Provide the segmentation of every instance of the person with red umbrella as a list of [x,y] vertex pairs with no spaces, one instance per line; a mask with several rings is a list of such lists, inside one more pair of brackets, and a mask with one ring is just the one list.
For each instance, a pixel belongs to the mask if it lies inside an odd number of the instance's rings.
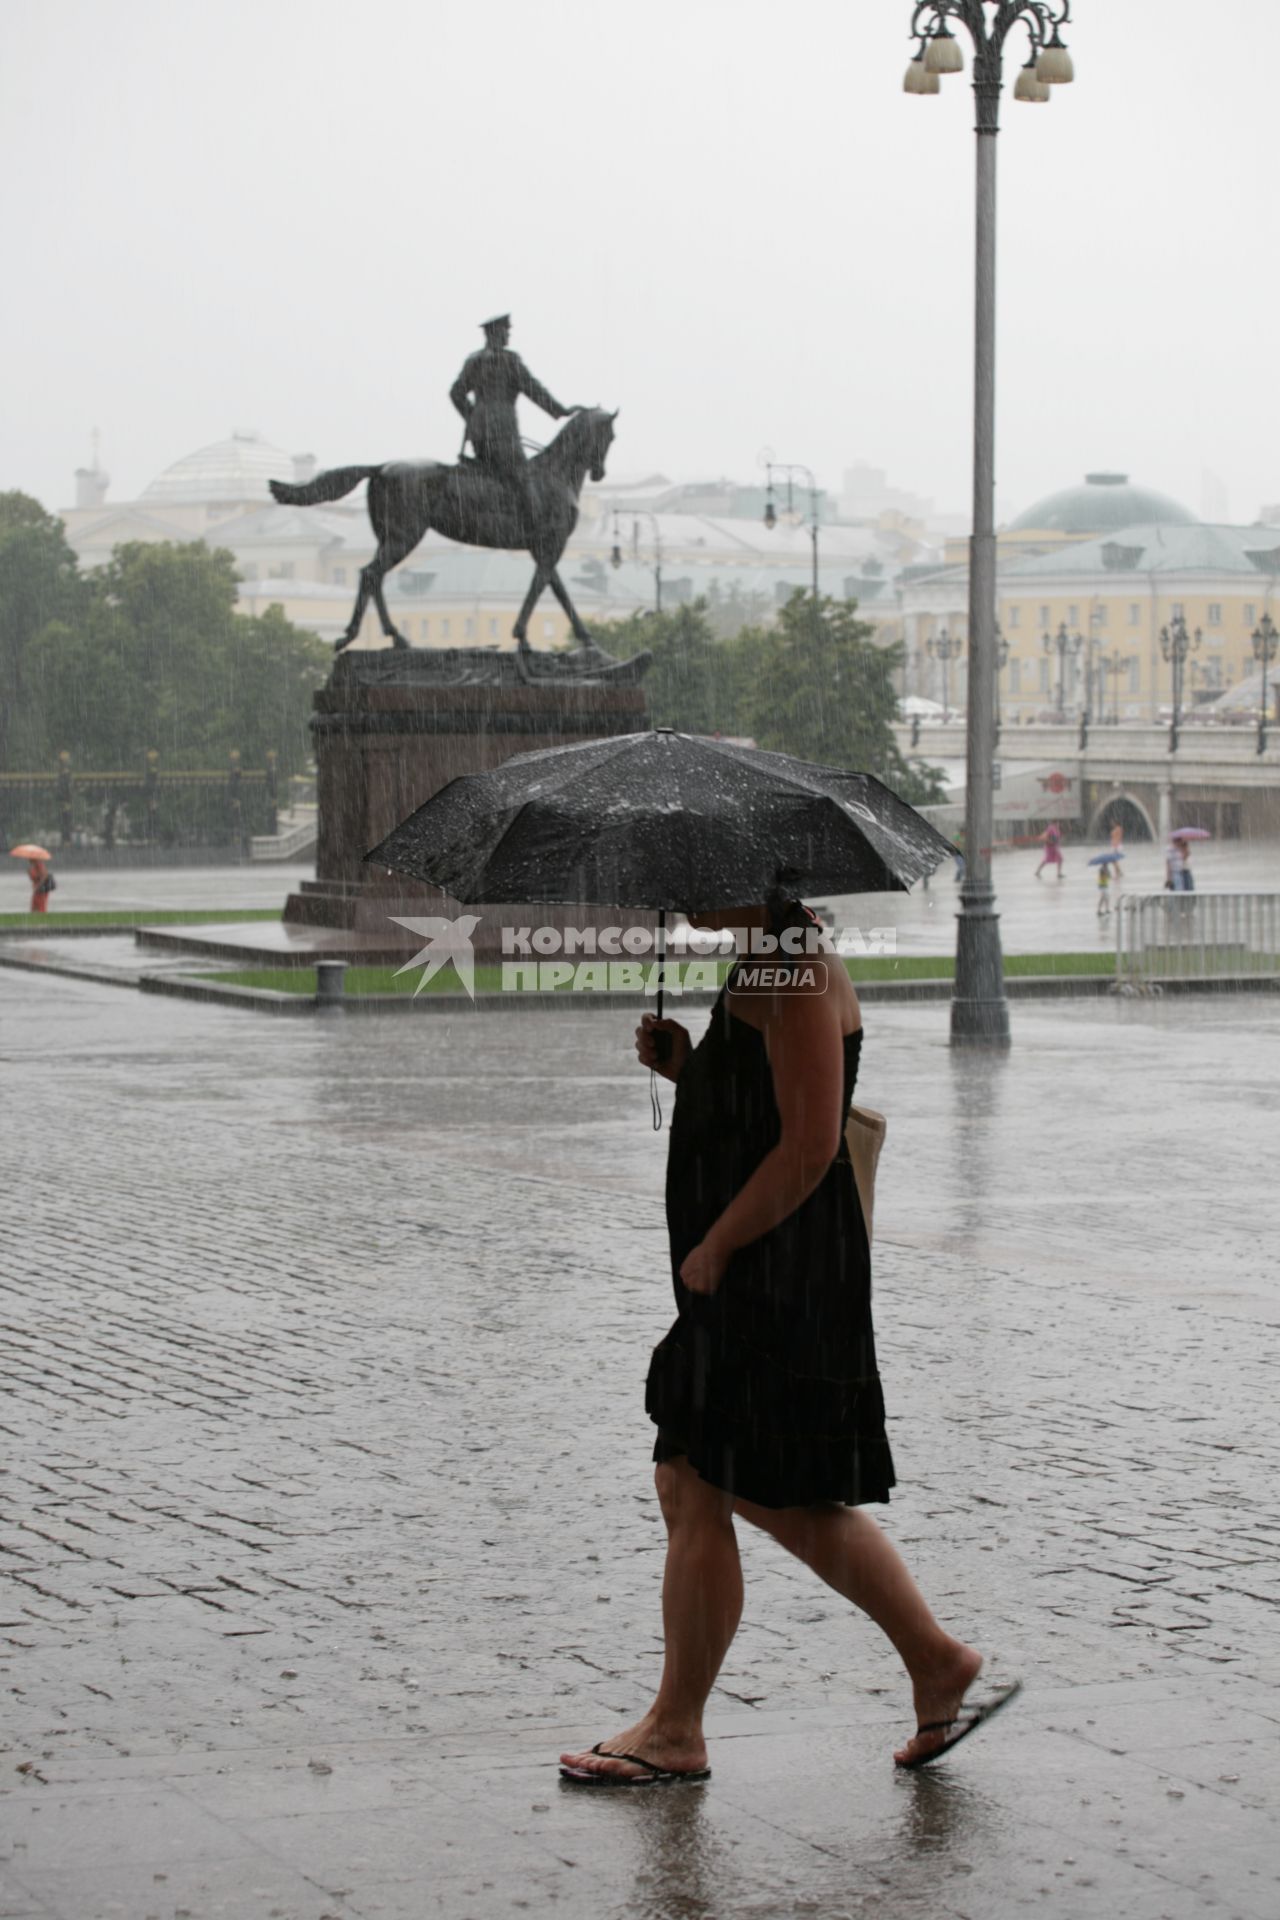
[[32,843],[23,843],[11,849],[11,857],[26,859],[28,866],[28,874],[32,884],[32,893],[29,911],[42,914],[48,910],[49,898],[57,884],[49,868],[51,856],[47,849]]

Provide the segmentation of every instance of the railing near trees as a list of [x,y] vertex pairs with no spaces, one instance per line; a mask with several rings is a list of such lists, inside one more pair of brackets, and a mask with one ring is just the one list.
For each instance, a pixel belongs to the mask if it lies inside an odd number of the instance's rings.
[[0,838],[49,838],[66,849],[85,837],[109,849],[119,844],[229,844],[247,849],[252,836],[277,832],[279,785],[276,755],[269,751],[262,769],[243,768],[239,751],[231,751],[225,769],[165,771],[158,753],[151,751],[137,771],[91,771],[74,768],[69,753],[60,753],[56,769],[44,772],[0,772]]
[[1122,895],[1116,915],[1116,990],[1126,993],[1160,992],[1163,983],[1189,979],[1238,980],[1242,985],[1280,977],[1280,894],[1167,892],[1150,895]]

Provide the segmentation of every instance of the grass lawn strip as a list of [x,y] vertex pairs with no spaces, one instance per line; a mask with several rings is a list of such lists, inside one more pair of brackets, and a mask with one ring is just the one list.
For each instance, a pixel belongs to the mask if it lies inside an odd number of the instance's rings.
[[[954,978],[954,960],[947,955],[915,957],[871,956],[844,962],[855,984],[888,981],[947,980]],[[1111,975],[1116,965],[1111,953],[1081,953],[1073,954],[1006,956],[1005,976]],[[210,972],[197,976],[224,985],[315,995],[316,981],[314,968],[254,968],[227,972]],[[420,975],[416,972],[396,976],[395,968],[349,966],[345,976],[345,992],[357,996],[414,994]],[[477,994],[496,994],[502,990],[502,967],[477,965],[474,984]],[[460,985],[451,967],[441,970],[422,991],[460,994]],[[670,962],[667,969],[669,985],[682,970],[679,963]],[[557,991],[573,993],[572,985],[562,985]],[[720,963],[719,976],[722,980],[726,963]]]

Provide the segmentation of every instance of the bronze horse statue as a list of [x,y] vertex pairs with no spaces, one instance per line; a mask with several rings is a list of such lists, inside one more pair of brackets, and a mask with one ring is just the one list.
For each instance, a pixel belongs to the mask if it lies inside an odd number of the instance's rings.
[[370,598],[376,607],[384,634],[400,649],[410,645],[389,617],[383,591],[384,576],[406,558],[430,529],[460,543],[494,549],[528,550],[535,561],[534,576],[512,631],[522,653],[528,653],[527,623],[544,588],[549,585],[568,617],[576,641],[590,647],[593,640],[571,601],[556,569],[578,518],[578,499],[586,477],[601,482],[617,414],[593,408],[575,412],[548,445],[528,462],[528,499],[511,484],[476,461],[463,459],[455,466],[427,460],[325,470],[303,485],[271,480],[270,492],[281,505],[309,506],[340,499],[367,479],[369,516],[378,544],[372,560],[361,570],[357,596],[348,626],[334,649],[340,652],[356,638]]

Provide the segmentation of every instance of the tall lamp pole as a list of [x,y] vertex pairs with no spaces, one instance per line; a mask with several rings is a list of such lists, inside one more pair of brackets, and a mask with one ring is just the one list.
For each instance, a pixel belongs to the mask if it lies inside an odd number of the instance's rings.
[[1265,753],[1267,745],[1268,698],[1267,685],[1268,666],[1276,657],[1280,637],[1269,612],[1264,611],[1260,624],[1252,635],[1252,646],[1254,655],[1262,664],[1262,682],[1256,750],[1258,754]]
[[1176,753],[1179,742],[1179,732],[1185,671],[1189,653],[1199,649],[1202,639],[1201,629],[1197,628],[1193,635],[1189,635],[1184,616],[1180,611],[1174,618],[1171,625],[1161,628],[1160,643],[1162,658],[1172,666],[1172,711],[1169,741],[1169,753]]
[[[662,611],[662,578],[663,550],[657,518],[650,510],[634,509],[632,513],[638,516],[633,525],[633,551],[638,555],[639,540],[638,517],[647,518],[652,525],[653,561],[652,568],[655,586],[655,612],[660,615]],[[624,564],[620,538],[617,509],[614,512],[614,538],[611,556],[611,564],[616,570]]]
[[996,155],[1004,44],[1015,23],[1026,27],[1031,54],[1013,88],[1016,101],[1047,103],[1053,86],[1073,80],[1072,61],[1058,31],[1070,18],[1069,0],[915,0],[910,33],[919,43],[903,82],[906,92],[927,94],[939,91],[939,76],[963,69],[963,56],[950,24],[963,24],[973,44],[976,122],[975,379],[973,470],[973,528],[970,545],[969,600],[970,689],[968,698],[965,855],[950,1028],[952,1043],[1007,1047],[1010,1039],[1002,953],[991,871],[993,792],[996,565],[994,482]]
[[819,607],[819,518],[818,491],[813,471],[805,465],[794,463],[777,463],[770,459],[765,461],[767,476],[766,503],[763,517],[765,526],[772,531],[779,521],[774,498],[774,474],[784,477],[786,486],[786,510],[789,515],[794,513],[793,494],[793,482],[796,475],[804,476],[808,488],[810,501],[808,527],[812,551],[812,591],[815,610]]

